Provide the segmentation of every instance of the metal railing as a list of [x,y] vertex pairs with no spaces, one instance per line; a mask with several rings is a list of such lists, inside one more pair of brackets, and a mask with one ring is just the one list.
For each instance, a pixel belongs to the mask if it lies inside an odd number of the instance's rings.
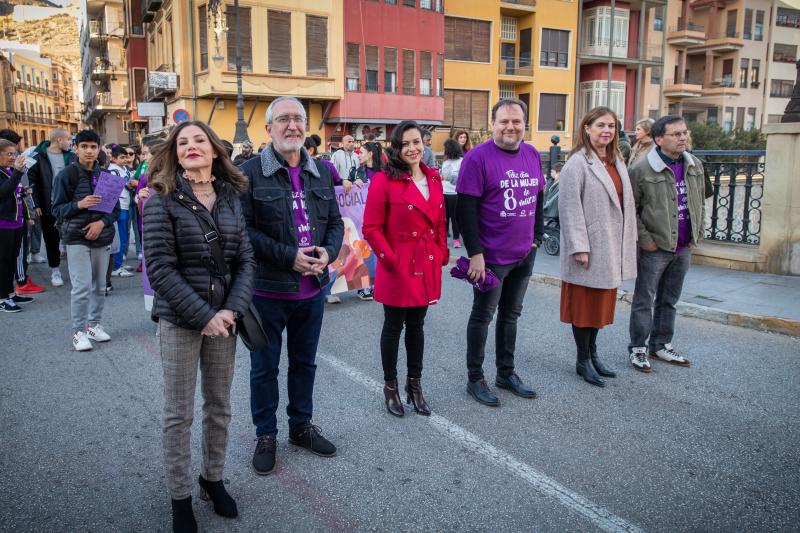
[[708,39],[724,39],[728,38],[737,39],[741,37],[740,33],[733,29],[728,29],[728,30],[710,35],[708,35]]
[[704,80],[699,78],[683,77],[684,78],[671,79],[667,79],[665,85],[674,85],[672,84],[679,85],[683,84],[692,85],[697,85],[701,86],[704,84]]
[[536,3],[535,0],[501,0],[501,3],[512,4],[531,7],[535,7]]
[[501,74],[519,76],[533,76],[533,67],[530,60],[519,61],[514,58],[501,58],[499,65],[499,73]]
[[686,31],[705,32],[705,26],[691,22],[687,22],[679,19],[678,25],[669,28],[669,32]]
[[692,153],[704,162],[704,168],[712,183],[713,195],[706,200],[706,213],[704,231],[704,237],[710,240],[757,246],[760,242],[761,216],[764,182],[765,150],[750,150],[748,151],[696,151]]

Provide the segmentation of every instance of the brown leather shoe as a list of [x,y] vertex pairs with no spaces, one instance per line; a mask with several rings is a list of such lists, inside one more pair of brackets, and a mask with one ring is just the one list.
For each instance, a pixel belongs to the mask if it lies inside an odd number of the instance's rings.
[[392,415],[398,417],[403,417],[405,413],[399,394],[397,379],[394,380],[386,381],[383,389],[387,411]]
[[430,408],[425,400],[421,386],[421,379],[417,378],[412,378],[408,377],[405,389],[407,396],[407,403],[411,403],[417,413],[426,416],[430,416],[431,412]]

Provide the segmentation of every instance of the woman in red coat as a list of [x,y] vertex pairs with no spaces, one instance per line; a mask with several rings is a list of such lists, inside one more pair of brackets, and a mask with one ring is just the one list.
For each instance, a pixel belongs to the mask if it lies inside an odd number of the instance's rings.
[[366,203],[363,227],[363,234],[378,259],[373,298],[383,304],[385,317],[380,344],[385,383],[384,391],[388,413],[397,416],[404,416],[404,409],[398,392],[397,365],[400,337],[405,325],[405,343],[407,354],[408,377],[405,389],[408,403],[412,403],[416,412],[428,416],[431,412],[422,393],[421,380],[424,339],[423,325],[428,306],[437,302],[441,292],[441,268],[449,262],[449,252],[446,242],[446,222],[442,182],[436,171],[421,163],[424,149],[421,130],[414,121],[404,121],[394,128],[388,153],[389,159],[386,169],[376,174],[372,179]]

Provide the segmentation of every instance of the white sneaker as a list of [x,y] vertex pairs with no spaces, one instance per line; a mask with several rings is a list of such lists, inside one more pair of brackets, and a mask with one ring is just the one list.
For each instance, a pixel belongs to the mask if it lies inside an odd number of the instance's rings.
[[648,373],[652,370],[649,362],[647,358],[647,351],[646,347],[634,347],[629,355],[631,363],[636,370],[646,373]]
[[140,261],[144,260],[143,259],[143,255],[140,251],[137,255],[137,259]]
[[77,331],[73,336],[72,342],[73,346],[76,351],[88,351],[93,349],[92,344],[88,337],[86,332],[82,331]]
[[132,277],[135,275],[130,272],[122,267],[119,268],[119,269],[112,271],[112,276],[121,277]]
[[30,262],[37,264],[42,264],[47,262],[47,259],[41,255],[39,254],[35,254],[37,255],[33,255]]
[[676,353],[671,343],[666,343],[663,348],[654,352],[650,351],[650,356],[652,357],[674,365],[687,367],[690,366],[690,361],[684,357]]
[[339,296],[333,295],[327,295],[326,298],[326,302],[329,304],[339,304],[341,303],[341,299]]
[[64,282],[60,270],[55,269],[57,270],[53,270],[51,277],[51,283],[53,287],[60,287],[64,285]]
[[111,340],[111,338],[104,330],[102,326],[99,324],[93,327],[89,326],[86,329],[86,333],[89,339],[98,342],[106,342]]

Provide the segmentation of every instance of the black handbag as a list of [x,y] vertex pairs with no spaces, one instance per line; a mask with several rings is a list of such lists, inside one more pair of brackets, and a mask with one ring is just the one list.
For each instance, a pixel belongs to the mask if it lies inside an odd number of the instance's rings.
[[[249,351],[254,352],[266,347],[268,340],[257,310],[251,301],[247,310],[237,316],[236,321],[238,334]],[[227,286],[230,275],[224,256],[218,232],[200,214],[193,211],[197,216],[206,240],[209,246],[216,272],[211,272],[212,275],[217,275],[225,281]]]

